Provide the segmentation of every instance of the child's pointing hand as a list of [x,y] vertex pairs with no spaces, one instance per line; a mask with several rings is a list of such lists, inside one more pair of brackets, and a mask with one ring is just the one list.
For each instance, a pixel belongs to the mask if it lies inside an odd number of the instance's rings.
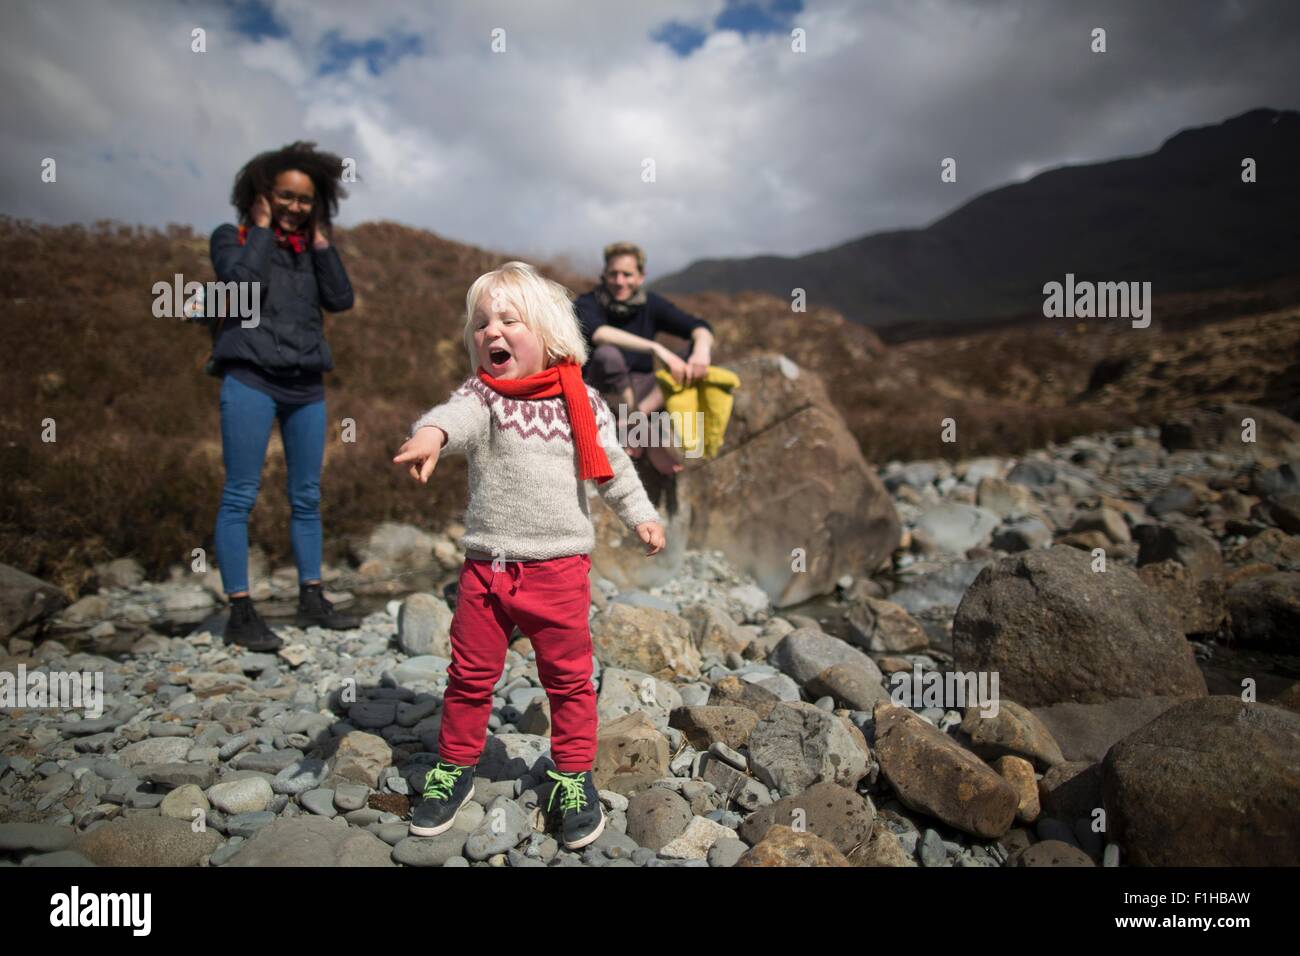
[[641,540],[647,544],[646,556],[650,556],[662,550],[665,544],[665,535],[662,527],[658,522],[648,521],[637,525],[635,529]]
[[417,430],[415,434],[402,445],[393,460],[393,463],[412,462],[408,470],[413,479],[426,483],[436,467],[437,461],[446,436],[442,429],[432,426],[427,426]]

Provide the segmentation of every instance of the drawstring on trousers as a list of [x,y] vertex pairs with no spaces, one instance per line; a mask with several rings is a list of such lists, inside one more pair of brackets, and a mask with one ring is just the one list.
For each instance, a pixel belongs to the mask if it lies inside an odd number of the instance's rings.
[[[513,595],[517,591],[521,575],[520,562],[504,562],[512,581],[509,593]],[[495,593],[498,572],[495,568],[491,568],[491,576],[488,587],[488,591]]]

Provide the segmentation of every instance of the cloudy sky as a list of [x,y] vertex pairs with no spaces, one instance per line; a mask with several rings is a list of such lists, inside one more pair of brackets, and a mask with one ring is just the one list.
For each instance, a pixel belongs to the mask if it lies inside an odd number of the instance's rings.
[[[975,194],[1054,166],[1149,152],[1180,128],[1213,124],[1256,107],[1297,108],[1300,95],[1300,5],[1292,0],[880,0],[501,0],[151,2],[147,0],[6,2],[0,44],[0,162],[0,213],[54,223],[108,219],[153,225],[188,223],[204,233],[232,218],[228,195],[235,171],[255,153],[302,137],[356,161],[359,178],[340,213],[342,225],[386,218],[494,249],[534,257],[564,257],[594,274],[603,243],[629,237],[647,246],[651,279],[702,257],[805,253],[880,230],[924,225]],[[958,159],[958,183],[939,182],[939,164],[945,156]],[[1089,51],[1094,27],[1106,29],[1107,53]],[[45,157],[57,160],[57,183],[40,181]],[[206,30],[206,53],[191,52],[193,29]],[[795,29],[805,32],[806,53],[791,50]],[[645,159],[655,162],[655,182],[642,181]]]

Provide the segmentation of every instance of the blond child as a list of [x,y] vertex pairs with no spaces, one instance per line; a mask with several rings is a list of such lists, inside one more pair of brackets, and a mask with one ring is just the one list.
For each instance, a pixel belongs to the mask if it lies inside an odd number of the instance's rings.
[[592,683],[592,646],[589,628],[591,548],[595,545],[585,482],[593,479],[602,498],[647,546],[647,557],[664,549],[664,530],[628,456],[618,443],[608,404],[581,379],[588,352],[567,291],[522,262],[511,262],[476,279],[466,297],[465,342],[474,372],[449,398],[416,421],[393,462],[408,463],[411,477],[426,484],[442,454],[465,454],[469,464],[469,500],[461,545],[466,552],[450,634],[452,653],[438,743],[439,763],[426,774],[422,801],[413,812],[410,833],[429,837],[446,831],[473,794],[473,770],[485,744],[494,688],[503,671],[509,637],[515,626],[530,638],[551,711],[552,786],[547,808],[554,811],[558,795],[563,843],[569,850],[587,846],[603,832],[605,818],[592,777],[597,737],[596,695]]

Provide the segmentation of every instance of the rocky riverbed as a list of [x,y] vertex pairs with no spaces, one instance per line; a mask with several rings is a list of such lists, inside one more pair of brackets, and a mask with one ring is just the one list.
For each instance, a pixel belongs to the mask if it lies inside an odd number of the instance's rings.
[[[1252,448],[1233,442],[1234,408],[1154,429],[1086,437],[1021,458],[889,463],[877,469],[903,527],[888,567],[840,578],[833,593],[783,609],[722,550],[684,551],[668,580],[647,588],[619,587],[596,574],[591,617],[601,727],[595,776],[610,823],[598,841],[578,854],[562,849],[544,812],[550,711],[527,636],[516,633],[500,680],[472,803],[444,836],[411,838],[405,821],[436,743],[449,656],[459,529],[376,528],[355,567],[328,569],[326,583],[336,600],[366,613],[361,628],[339,633],[275,623],[297,593],[293,571],[253,562],[254,592],[287,645],[271,656],[224,645],[219,576],[177,568],[168,581],[148,582],[128,558],[101,567],[99,591],[66,607],[50,586],[4,568],[5,672],[102,672],[104,714],[91,720],[69,710],[11,709],[0,714],[0,861],[7,865],[830,866],[1280,865],[1300,863],[1300,497],[1295,432]],[[998,710],[898,698],[896,674],[998,674]]]

